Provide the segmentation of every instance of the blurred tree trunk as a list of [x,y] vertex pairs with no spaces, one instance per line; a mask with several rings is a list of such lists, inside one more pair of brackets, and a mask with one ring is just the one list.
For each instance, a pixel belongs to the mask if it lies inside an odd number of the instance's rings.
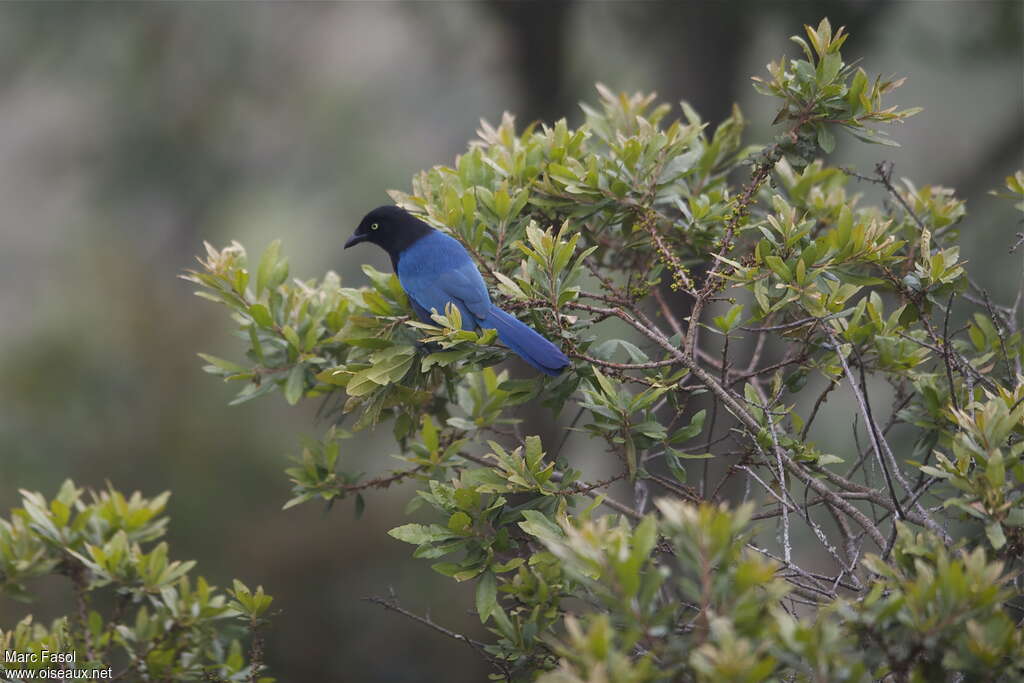
[[520,103],[516,109],[521,123],[525,124],[536,120],[551,121],[566,115],[574,104],[568,98],[565,86],[565,59],[567,22],[573,3],[568,0],[532,0],[520,2],[493,0],[486,6],[500,22],[506,38],[506,50],[513,67],[520,94]]

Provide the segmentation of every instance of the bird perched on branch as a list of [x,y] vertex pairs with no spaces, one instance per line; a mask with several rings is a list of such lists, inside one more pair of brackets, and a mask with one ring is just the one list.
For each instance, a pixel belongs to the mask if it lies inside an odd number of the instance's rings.
[[387,252],[400,282],[417,316],[424,322],[431,322],[431,311],[443,313],[448,302],[458,307],[464,330],[494,329],[501,341],[533,367],[549,375],[556,375],[569,365],[569,359],[559,348],[525,324],[492,303],[480,272],[461,243],[396,206],[381,206],[369,212],[345,244],[345,248],[364,242],[376,244]]

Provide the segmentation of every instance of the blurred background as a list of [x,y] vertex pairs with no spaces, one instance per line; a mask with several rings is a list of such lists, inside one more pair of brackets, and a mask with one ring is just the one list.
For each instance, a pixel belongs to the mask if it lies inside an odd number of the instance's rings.
[[[469,648],[359,599],[395,591],[403,606],[467,634],[482,635],[471,609],[474,596],[410,557],[411,548],[384,534],[402,520],[409,487],[374,493],[360,522],[347,502],[328,513],[313,504],[282,512],[289,488],[282,470],[304,436],[320,436],[314,405],[290,410],[278,396],[228,408],[235,388],[201,372],[197,351],[239,358],[224,310],[191,295],[192,287],[176,278],[208,241],[220,245],[237,238],[254,254],[279,237],[296,276],[309,279],[335,268],[350,286],[365,281],[358,264],[388,265],[374,249],[342,251],[341,245],[366,210],[387,201],[386,188],[407,189],[414,171],[452,161],[474,135],[480,117],[495,122],[508,109],[524,124],[536,119],[582,121],[577,102],[594,99],[595,80],[618,90],[656,90],[665,101],[687,100],[713,125],[738,101],[753,124],[746,141],[769,141],[773,103],[755,94],[748,81],[770,61],[798,49],[785,39],[826,15],[853,34],[843,52],[870,72],[909,77],[891,102],[926,110],[893,133],[903,148],[866,147],[841,138],[835,161],[869,173],[882,158],[896,162],[895,176],[955,187],[968,202],[963,249],[974,276],[1002,302],[1011,301],[1021,262],[1006,251],[1019,227],[1009,204],[985,195],[1024,162],[1022,2],[829,1],[814,2],[218,3],[2,3],[0,13],[0,510],[16,505],[19,487],[53,494],[63,478],[101,488],[107,480],[123,490],[173,491],[169,539],[174,557],[199,559],[197,571],[223,587],[234,576],[267,587],[281,612],[266,635],[268,664],[281,681],[479,681],[487,669]],[[384,432],[364,443],[366,472],[392,468],[390,437]],[[31,608],[44,618],[68,611],[66,596],[53,592]],[[10,627],[26,608],[0,600],[0,627]]]

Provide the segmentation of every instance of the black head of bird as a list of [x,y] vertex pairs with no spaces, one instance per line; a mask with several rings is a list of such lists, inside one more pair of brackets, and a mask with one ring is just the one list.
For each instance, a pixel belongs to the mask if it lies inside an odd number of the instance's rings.
[[388,205],[378,207],[366,214],[353,234],[344,245],[345,249],[363,242],[369,242],[379,246],[389,253],[393,261],[397,261],[397,256],[408,247],[434,230],[433,228],[400,207]]

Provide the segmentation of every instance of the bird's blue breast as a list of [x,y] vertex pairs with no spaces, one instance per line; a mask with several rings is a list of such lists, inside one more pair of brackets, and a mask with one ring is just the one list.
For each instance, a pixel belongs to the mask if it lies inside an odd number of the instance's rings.
[[396,270],[400,282],[419,316],[429,322],[431,309],[443,314],[447,303],[454,303],[462,313],[464,329],[475,329],[490,311],[491,305],[486,287],[478,269],[463,246],[455,239],[439,231],[434,231],[413,243],[399,254]]

